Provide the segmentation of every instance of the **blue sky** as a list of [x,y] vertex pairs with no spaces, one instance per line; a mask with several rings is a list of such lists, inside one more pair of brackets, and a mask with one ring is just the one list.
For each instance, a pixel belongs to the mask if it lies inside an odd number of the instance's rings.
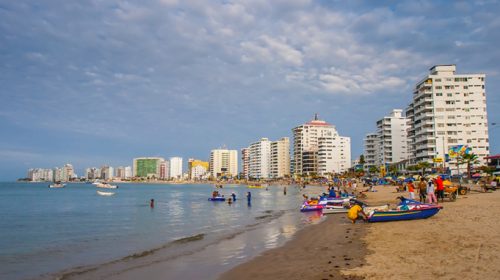
[[[133,156],[177,156],[207,159],[211,149],[223,146],[239,149],[262,137],[273,139],[291,135],[292,128],[311,119],[315,113],[336,126],[341,135],[352,137],[353,158],[362,153],[362,140],[365,134],[375,129],[375,121],[396,108],[405,108],[410,101],[413,86],[436,64],[457,64],[458,73],[486,73],[489,122],[499,122],[500,84],[500,8],[498,1],[341,1],[275,0],[211,1],[177,0],[139,1],[0,1],[0,130],[0,181],[24,177],[29,167],[53,167],[72,162],[80,175],[85,167],[104,165],[131,165]],[[500,127],[490,127],[491,153],[500,153]]]

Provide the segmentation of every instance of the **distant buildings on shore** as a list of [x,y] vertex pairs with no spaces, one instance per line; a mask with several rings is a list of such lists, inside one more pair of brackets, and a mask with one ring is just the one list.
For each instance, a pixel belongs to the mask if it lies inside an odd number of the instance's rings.
[[[482,164],[489,153],[488,120],[486,107],[485,74],[456,74],[456,65],[436,65],[431,68],[429,74],[422,78],[415,86],[410,103],[405,110],[395,109],[388,115],[376,121],[376,131],[366,134],[364,141],[364,167],[366,171],[372,166],[396,165],[403,167],[424,161],[445,167],[453,166],[458,162],[447,153],[456,147],[468,147],[477,157]],[[287,136],[274,141],[264,137],[241,149],[242,172],[239,173],[238,150],[222,148],[210,150],[209,160],[189,159],[186,173],[183,168],[184,162],[182,157],[171,157],[167,160],[161,157],[140,157],[133,159],[133,166],[115,168],[105,165],[98,168],[87,168],[84,177],[88,180],[100,179],[105,180],[180,180],[257,179],[273,179],[321,176],[325,177],[346,172],[351,169],[351,137],[341,136],[334,125],[318,118],[317,113],[314,119],[292,129],[293,144]],[[72,164],[67,164],[63,167],[51,169],[28,169],[28,178],[33,181],[69,181],[76,177]]]

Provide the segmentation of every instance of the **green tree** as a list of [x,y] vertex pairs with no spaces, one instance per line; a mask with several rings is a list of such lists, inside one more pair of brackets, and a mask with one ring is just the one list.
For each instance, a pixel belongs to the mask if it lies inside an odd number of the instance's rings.
[[369,171],[371,174],[379,172],[379,168],[378,168],[375,166],[370,166]]
[[397,175],[398,171],[399,171],[396,165],[392,165],[390,166],[389,167],[389,173],[391,173],[393,175]]
[[479,163],[477,154],[471,153],[470,154],[466,154],[462,155],[460,159],[458,160],[459,162],[459,164],[467,164],[467,175],[470,180],[471,176],[471,169],[473,165]]
[[363,154],[361,154],[359,158],[359,163],[363,165],[365,164],[365,158]]
[[419,162],[417,165],[418,170],[422,170],[422,176],[426,176],[425,175],[426,168],[427,169],[432,167],[432,164],[426,161],[421,161],[423,162]]

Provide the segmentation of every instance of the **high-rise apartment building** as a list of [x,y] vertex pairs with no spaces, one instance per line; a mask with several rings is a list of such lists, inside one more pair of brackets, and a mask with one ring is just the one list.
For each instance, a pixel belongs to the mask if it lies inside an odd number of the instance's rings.
[[180,157],[171,157],[169,161],[170,166],[169,167],[170,171],[169,172],[170,179],[177,180],[182,179],[183,171],[183,159]]
[[160,168],[159,173],[160,171],[159,178],[162,180],[168,180],[170,177],[170,168],[169,161],[165,160],[161,161],[160,162]]
[[114,168],[110,166],[105,165],[100,168],[101,174],[100,178],[104,180],[112,180],[114,175]]
[[389,116],[386,116],[376,122],[378,132],[367,134],[365,140],[365,150],[364,150],[366,165],[367,167],[375,165],[380,166],[380,165],[396,163],[408,159],[408,139],[407,135],[408,127],[408,119],[402,115],[403,110],[399,109],[394,109]]
[[319,120],[317,114],[313,120],[305,124],[299,126],[293,129],[294,143],[294,168],[295,174],[306,175],[316,174],[324,176],[328,173],[340,173],[348,170],[351,166],[350,137],[346,137],[340,136],[334,126],[322,120]]
[[241,151],[242,169],[242,177],[248,179],[249,177],[249,161],[250,163],[249,154],[249,149],[247,148],[242,148]]
[[140,158],[134,158],[133,163],[133,173],[135,177],[150,178],[159,178],[160,176],[160,163],[166,159],[159,157],[142,157]]
[[363,152],[365,162],[364,166],[367,171],[369,167],[378,165],[376,158],[377,152],[379,148],[378,147],[378,134],[376,133],[369,133],[365,135],[364,144],[364,154]]
[[290,176],[290,141],[288,137],[284,137],[276,141],[271,142],[271,147],[270,178],[284,178]]
[[85,175],[85,177],[88,181],[89,180],[101,179],[101,171],[99,168],[93,167],[91,168],[86,168]]
[[32,168],[30,169],[28,169],[28,173],[27,178],[34,182],[48,181],[52,181],[53,179],[53,171],[52,169]]
[[124,166],[120,166],[115,169],[115,177],[119,179],[129,179],[132,177],[132,173],[131,170],[132,170],[130,166],[122,167]]
[[262,138],[258,141],[253,143],[248,147],[249,153],[249,178],[254,179],[265,179],[270,178],[271,148],[271,143],[268,138]]
[[473,151],[484,164],[484,157],[489,155],[488,121],[486,107],[485,74],[456,74],[456,65],[437,65],[430,68],[430,73],[419,82],[414,89],[412,102],[406,110],[406,115],[410,120],[410,126],[408,133],[410,140],[410,157],[413,162],[427,161],[428,162],[444,160],[450,148],[460,145],[467,145]]
[[234,177],[238,175],[238,154],[237,150],[217,149],[211,150],[210,159],[210,174],[214,179],[225,176],[226,177]]

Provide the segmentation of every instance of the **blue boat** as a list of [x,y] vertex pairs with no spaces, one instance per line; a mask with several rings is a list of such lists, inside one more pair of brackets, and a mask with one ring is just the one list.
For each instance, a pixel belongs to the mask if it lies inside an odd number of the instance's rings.
[[397,221],[406,220],[425,219],[433,216],[438,213],[442,206],[430,204],[426,204],[413,200],[408,199],[401,197],[401,201],[402,201],[396,210],[392,210],[380,211],[376,210],[371,213],[370,214],[367,220],[369,222],[380,222]]
[[225,201],[225,197],[210,197],[212,198],[208,198],[208,201]]

